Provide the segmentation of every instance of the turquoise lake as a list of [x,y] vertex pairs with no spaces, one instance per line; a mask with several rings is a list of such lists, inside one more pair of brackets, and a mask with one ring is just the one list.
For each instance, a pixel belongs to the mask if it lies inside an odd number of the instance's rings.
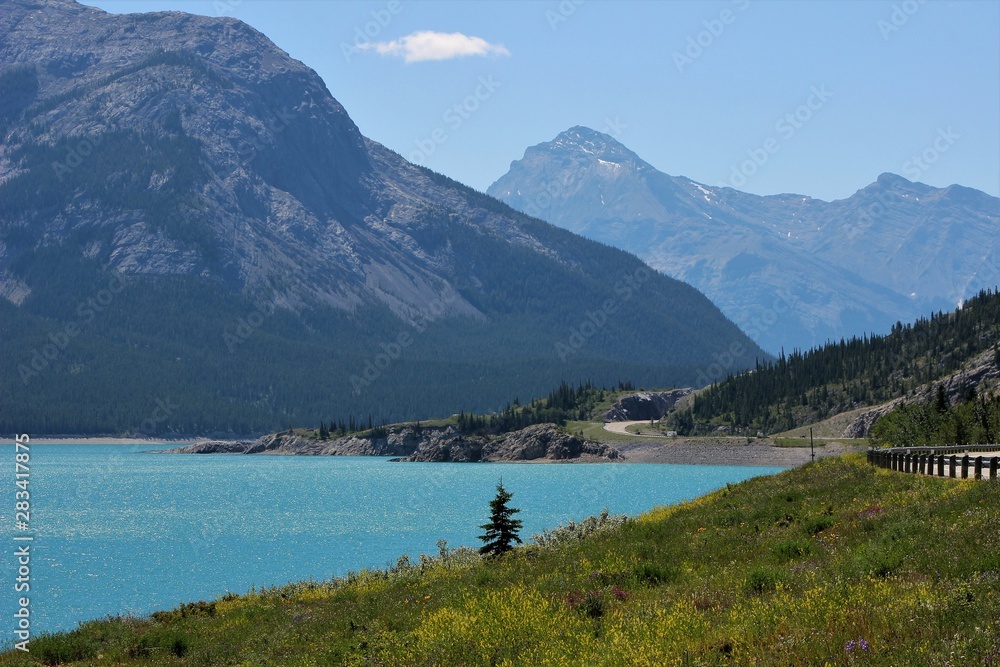
[[[501,476],[524,523],[523,538],[570,520],[579,520],[607,508],[613,513],[638,514],[656,506],[693,498],[730,483],[777,472],[782,468],[627,464],[436,464],[394,463],[382,458],[147,454],[148,446],[98,445],[31,445],[31,633],[71,629],[81,621],[116,614],[144,615],[185,602],[312,578],[320,581],[358,569],[391,565],[401,555],[437,554],[436,540],[447,539],[450,546],[478,546],[479,525],[487,521],[488,503]],[[0,565],[4,642],[13,638],[17,570],[14,522],[14,446],[0,446],[9,477],[2,512],[6,546]]]

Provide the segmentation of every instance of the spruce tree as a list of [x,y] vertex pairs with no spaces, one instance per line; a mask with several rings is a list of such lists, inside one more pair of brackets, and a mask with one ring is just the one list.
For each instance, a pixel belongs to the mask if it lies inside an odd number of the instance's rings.
[[497,496],[489,503],[491,508],[490,522],[480,526],[486,532],[478,538],[485,543],[480,549],[480,553],[489,556],[498,556],[513,550],[513,543],[523,543],[518,534],[521,528],[522,522],[511,517],[521,511],[516,508],[510,508],[507,504],[513,496],[502,486],[502,478],[497,487]]

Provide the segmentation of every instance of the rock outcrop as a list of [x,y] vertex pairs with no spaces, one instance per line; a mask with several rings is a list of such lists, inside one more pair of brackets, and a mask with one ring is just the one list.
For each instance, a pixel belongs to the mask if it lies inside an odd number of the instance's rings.
[[405,460],[410,461],[502,461],[565,460],[589,457],[612,460],[621,459],[620,453],[613,448],[591,441],[584,440],[560,430],[553,424],[539,424],[499,436],[450,437],[433,440],[420,447]]
[[979,392],[996,389],[1000,384],[1000,368],[997,364],[994,352],[990,350],[976,357],[965,365],[961,370],[947,378],[921,386],[912,394],[872,408],[859,414],[845,429],[843,437],[856,438],[864,438],[869,436],[872,428],[879,418],[901,405],[907,405],[927,403],[936,396],[939,386],[943,387],[949,403],[953,405],[961,401],[971,388]]
[[691,394],[694,390],[690,388],[682,388],[663,392],[639,392],[621,398],[604,416],[604,421],[632,421],[662,418],[680,399]]
[[623,458],[616,449],[563,432],[554,424],[540,424],[502,435],[466,435],[449,426],[445,428],[429,428],[410,425],[391,427],[388,434],[382,437],[364,437],[353,435],[330,441],[319,441],[286,434],[271,434],[252,441],[203,441],[161,452],[176,454],[250,454],[340,456],[395,456],[404,461],[437,462],[452,462],[566,460],[583,458],[617,460]]

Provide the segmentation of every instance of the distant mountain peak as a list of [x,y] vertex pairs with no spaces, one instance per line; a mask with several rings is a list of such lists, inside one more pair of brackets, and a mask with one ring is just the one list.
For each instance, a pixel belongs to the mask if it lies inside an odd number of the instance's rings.
[[895,185],[911,185],[914,183],[905,178],[890,172],[881,173],[876,180],[877,184],[887,187],[891,187]]
[[616,162],[632,161],[642,165],[646,164],[641,158],[610,135],[597,131],[585,126],[578,125],[570,128],[556,136],[551,142],[545,142],[532,148],[550,151],[557,150],[572,153],[579,154]]
[[618,143],[614,138],[607,134],[592,129],[586,126],[578,125],[572,127],[556,136],[555,142],[562,140],[580,143]]
[[897,320],[908,320],[974,295],[978,289],[996,284],[1000,200],[982,192],[955,185],[940,189],[888,172],[846,199],[827,202],[796,194],[758,196],[727,187],[713,187],[658,171],[612,137],[578,125],[558,135],[553,141],[530,148],[487,191],[511,206],[585,236],[639,255],[655,268],[702,289],[733,320],[770,351],[818,346],[830,339],[883,330]]

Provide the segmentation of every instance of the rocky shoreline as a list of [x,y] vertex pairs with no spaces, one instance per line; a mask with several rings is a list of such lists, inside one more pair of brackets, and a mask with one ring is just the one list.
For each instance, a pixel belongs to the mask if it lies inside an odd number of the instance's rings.
[[[323,442],[285,434],[273,434],[253,440],[229,441],[203,441],[153,453],[194,454],[257,454],[323,456],[371,456],[390,457],[399,462],[492,462],[641,463],[699,465],[768,466],[793,467],[811,461],[809,448],[778,447],[766,441],[754,441],[748,445],[745,438],[725,437],[659,438],[636,438],[610,446],[565,433],[553,424],[542,424],[499,436],[472,436],[460,434],[453,428],[435,428],[395,427],[385,437],[377,438],[351,436]],[[815,450],[817,458],[839,455],[862,450],[865,445],[831,442]]]
[[286,434],[270,434],[254,440],[230,441],[203,441],[184,446],[157,452],[171,454],[253,454],[331,456],[392,456],[403,462],[496,462],[585,460],[590,461],[615,461],[623,459],[620,452],[613,447],[565,433],[554,424],[538,424],[514,432],[498,435],[471,435],[459,433],[453,426],[441,428],[410,425],[391,427],[386,435],[381,437],[363,437],[355,435],[324,441]]

